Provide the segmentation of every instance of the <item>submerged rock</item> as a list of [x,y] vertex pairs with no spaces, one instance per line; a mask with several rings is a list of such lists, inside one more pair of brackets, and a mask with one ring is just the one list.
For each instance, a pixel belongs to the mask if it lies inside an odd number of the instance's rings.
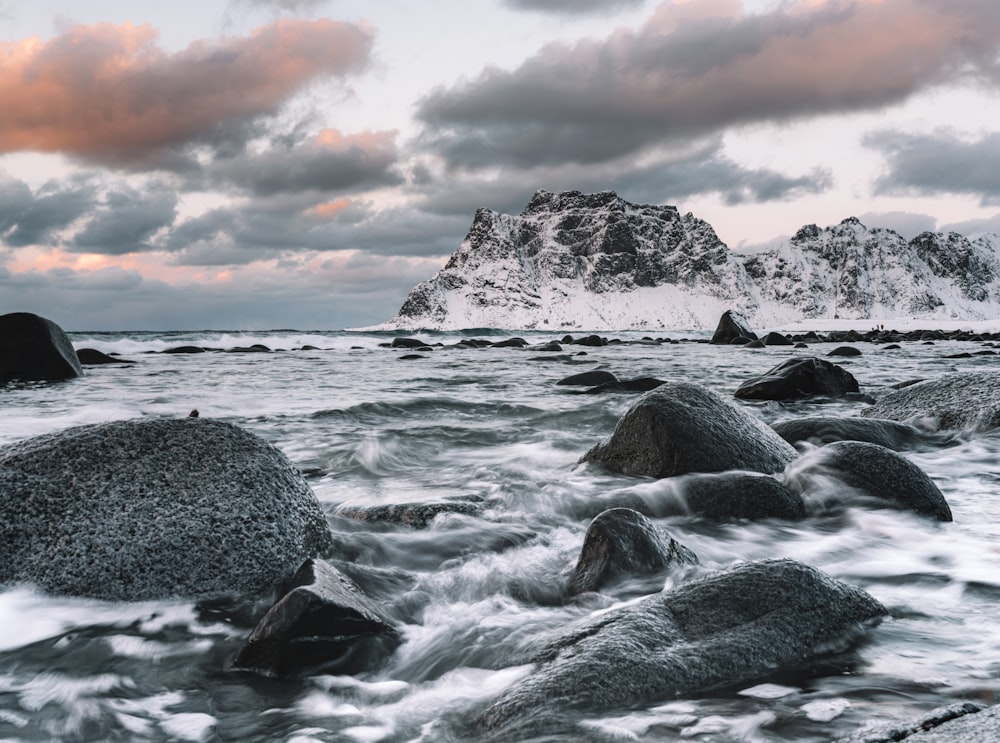
[[765,400],[789,400],[821,395],[838,396],[859,392],[859,386],[856,379],[847,371],[838,365],[815,357],[790,358],[774,367],[761,376],[743,383],[735,392],[735,396],[740,399]]
[[141,419],[84,426],[26,440],[0,450],[0,582],[31,582],[48,592],[113,600],[198,599],[230,594],[263,595],[288,579],[304,559],[322,553],[333,541],[318,501],[297,469],[279,450],[253,434],[229,424],[198,417],[165,420]]
[[741,519],[756,520],[768,518],[799,519],[805,517],[805,506],[801,497],[771,476],[741,472],[727,472],[719,474],[694,475],[684,478],[680,487],[684,498],[691,512],[712,519]]
[[840,441],[823,446],[804,455],[790,468],[786,476],[786,485],[803,494],[813,491],[821,498],[825,498],[830,487],[828,479],[833,478],[852,489],[879,500],[887,505],[908,510],[945,522],[952,521],[952,514],[949,506],[940,490],[928,476],[914,464],[893,450],[875,444],[853,441]]
[[83,369],[70,340],[63,330],[52,321],[30,313],[8,313],[0,316],[0,385],[10,381],[52,381],[70,379],[83,375]]
[[794,445],[801,442],[822,445],[838,441],[859,441],[875,444],[898,451],[937,445],[942,447],[954,441],[943,434],[935,434],[901,422],[882,419],[824,417],[818,416],[783,421],[773,424],[772,428],[784,439]]
[[321,560],[307,560],[296,573],[288,590],[258,623],[232,663],[232,670],[249,671],[269,676],[293,676],[308,673],[354,674],[375,668],[382,664],[401,642],[400,633],[378,605],[337,569]]
[[746,319],[740,314],[732,310],[727,310],[721,316],[715,332],[710,342],[714,344],[731,344],[734,339],[743,338],[743,343],[758,339],[758,337],[750,327]]
[[136,363],[135,361],[121,358],[109,355],[95,349],[87,348],[83,348],[76,351],[77,358],[83,366],[92,365],[119,364],[132,364]]
[[642,514],[627,508],[613,508],[603,512],[594,519],[587,530],[580,556],[571,576],[569,587],[572,594],[598,590],[619,577],[660,571],[676,564],[696,564],[696,555],[660,529]]
[[586,394],[597,394],[627,392],[646,392],[665,384],[665,381],[650,377],[641,377],[630,379],[609,381],[598,385],[586,390]]
[[576,713],[629,708],[745,683],[848,646],[860,625],[876,622],[888,612],[866,592],[833,579],[807,565],[784,559],[747,563],[585,621],[543,649],[537,659],[539,666],[530,676],[501,693],[476,722],[499,740],[565,728]]
[[664,384],[640,397],[621,418],[609,438],[586,453],[580,461],[598,463],[611,470],[626,474],[661,478],[696,472],[720,472],[728,470],[745,470],[767,473],[780,472],[798,453],[760,420],[713,392],[695,384],[681,382]]
[[618,378],[614,373],[604,370],[593,370],[572,375],[559,380],[556,384],[567,386],[590,386],[601,385],[610,382],[617,382]]
[[912,384],[880,397],[873,406],[862,411],[861,416],[868,418],[881,418],[899,421],[910,421],[919,420],[922,425],[939,429],[959,429],[970,428],[985,430],[1000,427],[1000,370],[957,372]]

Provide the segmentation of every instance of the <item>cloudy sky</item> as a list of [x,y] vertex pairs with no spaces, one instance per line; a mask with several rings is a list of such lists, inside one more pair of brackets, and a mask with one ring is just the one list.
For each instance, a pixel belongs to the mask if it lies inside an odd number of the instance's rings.
[[1000,231],[1000,4],[993,0],[414,0],[176,0],[156,5],[125,0],[0,0],[0,311],[36,311],[68,329],[333,329],[378,323],[394,315],[410,287],[434,274],[462,241],[477,206],[518,213],[537,189],[615,190],[632,202],[674,204],[707,220],[733,249],[754,249],[812,222],[825,226],[851,216],[913,236],[925,230]]

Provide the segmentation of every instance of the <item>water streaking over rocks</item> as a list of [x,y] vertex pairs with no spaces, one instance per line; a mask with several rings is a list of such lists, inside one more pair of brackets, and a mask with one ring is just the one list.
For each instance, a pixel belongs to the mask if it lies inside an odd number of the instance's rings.
[[[119,421],[178,421],[198,432],[243,430],[289,460],[317,499],[331,532],[315,572],[358,592],[390,629],[383,653],[351,676],[311,652],[306,673],[268,676],[230,669],[264,610],[181,597],[122,601],[63,595],[30,582],[7,583],[0,593],[0,738],[9,740],[272,741],[654,740],[755,741],[888,740],[914,730],[937,709],[958,709],[967,730],[1000,690],[1000,482],[995,473],[1000,447],[991,394],[976,399],[968,390],[999,375],[996,337],[936,332],[794,335],[796,344],[752,348],[708,343],[712,333],[608,333],[596,342],[583,334],[520,333],[523,343],[489,345],[512,338],[508,331],[426,333],[392,347],[394,333],[270,331],[266,332],[71,333],[72,345],[106,354],[112,362],[84,364],[84,375],[61,382],[14,382],[0,388],[0,451],[37,450],[36,436],[57,442],[76,426],[92,432]],[[580,459],[609,440],[644,395],[657,402],[642,425],[678,438],[654,418],[672,393],[709,420],[688,426],[716,432],[708,423],[746,418],[777,427],[790,446],[773,466],[714,472],[692,452],[693,466],[655,477]],[[745,400],[735,391],[792,358],[837,363],[857,381],[860,393]],[[864,485],[870,455],[905,472],[948,508],[952,521]],[[597,370],[620,383],[598,392],[559,381]],[[210,467],[210,450],[197,457],[179,447],[175,466]],[[236,464],[226,459],[211,476],[227,477]],[[61,487],[70,490],[81,477],[62,471]],[[783,498],[781,509],[758,507],[758,499]],[[628,380],[666,382],[649,393]],[[847,344],[861,355],[827,356]],[[667,451],[694,445],[694,432]],[[740,423],[740,435],[753,437],[757,427]],[[156,489],[156,478],[143,474],[143,489]]]

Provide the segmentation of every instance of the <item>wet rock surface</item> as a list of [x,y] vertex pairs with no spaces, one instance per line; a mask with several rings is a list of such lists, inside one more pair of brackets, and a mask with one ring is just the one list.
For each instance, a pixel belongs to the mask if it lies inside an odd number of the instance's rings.
[[984,370],[952,373],[912,384],[878,398],[873,406],[862,411],[861,416],[868,418],[881,418],[908,422],[919,421],[922,426],[940,429],[994,429],[1000,426],[1000,370]]
[[31,313],[9,313],[0,316],[0,385],[13,381],[54,381],[70,379],[81,376],[83,370],[72,344],[62,328],[52,321]]
[[955,442],[952,437],[931,432],[897,421],[873,418],[830,417],[816,416],[777,422],[771,426],[781,437],[793,445],[804,442],[815,445],[822,445],[838,441],[859,441],[875,444],[898,451],[948,445]]
[[761,376],[747,381],[740,386],[735,393],[736,398],[751,400],[794,400],[817,396],[840,396],[859,392],[858,382],[849,372],[838,365],[815,357],[789,359],[774,367]]

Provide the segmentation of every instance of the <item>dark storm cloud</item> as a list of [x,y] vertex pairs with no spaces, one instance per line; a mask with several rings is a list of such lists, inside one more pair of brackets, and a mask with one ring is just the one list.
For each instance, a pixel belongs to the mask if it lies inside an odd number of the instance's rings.
[[514,9],[565,15],[575,15],[616,10],[621,8],[639,6],[646,0],[505,0],[505,4]]
[[1000,204],[1000,168],[996,167],[1000,159],[1000,134],[993,133],[971,140],[949,131],[939,131],[933,134],[911,134],[895,131],[883,131],[866,136],[864,144],[879,151],[887,160],[887,172],[878,179],[875,190],[880,193],[917,193],[921,194],[956,193],[977,195],[983,204]]
[[50,182],[34,192],[22,181],[0,175],[0,242],[11,247],[53,244],[56,240],[56,233],[68,227],[94,205],[97,196],[95,186],[85,180],[64,183]]
[[174,191],[168,188],[153,188],[143,193],[124,186],[107,192],[100,206],[66,247],[73,251],[114,255],[150,251],[158,248],[149,242],[152,237],[162,230],[171,226],[176,216],[178,197]]
[[477,169],[507,164],[525,168],[539,164],[604,162],[661,143],[703,136],[735,125],[849,111],[878,109],[935,85],[967,79],[997,83],[997,53],[1000,48],[1000,6],[991,0],[956,0],[947,4],[915,0],[896,0],[782,4],[778,11],[746,16],[736,0],[713,0],[702,3],[663,2],[643,27],[635,31],[618,30],[605,39],[547,46],[512,72],[490,68],[476,78],[433,91],[419,103],[417,114],[425,125],[422,143],[441,154],[452,168]]
[[335,193],[349,190],[355,192],[399,183],[402,179],[393,169],[400,157],[394,142],[395,132],[368,132],[346,135],[328,128],[309,141],[284,146],[279,142],[266,150],[233,158],[219,158],[204,172],[208,179],[225,188],[232,187],[261,196],[309,191]]

